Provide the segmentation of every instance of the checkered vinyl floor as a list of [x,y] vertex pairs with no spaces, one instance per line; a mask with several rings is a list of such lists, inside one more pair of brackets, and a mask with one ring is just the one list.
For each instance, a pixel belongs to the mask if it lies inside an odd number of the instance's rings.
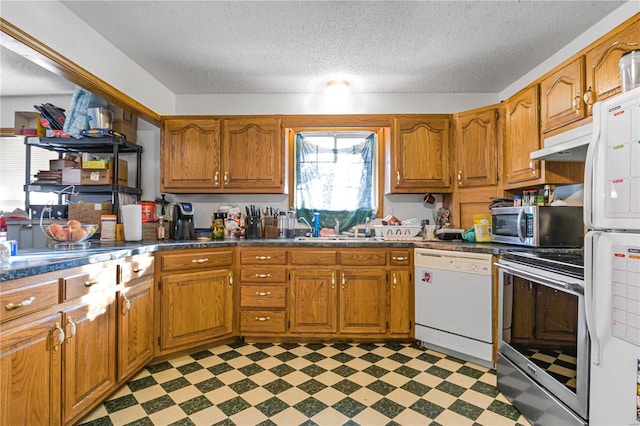
[[526,421],[495,387],[496,377],[493,371],[434,351],[407,344],[247,344],[240,342],[209,349],[148,366],[82,421],[82,425],[295,425],[348,425],[352,426],[395,425],[529,425]]

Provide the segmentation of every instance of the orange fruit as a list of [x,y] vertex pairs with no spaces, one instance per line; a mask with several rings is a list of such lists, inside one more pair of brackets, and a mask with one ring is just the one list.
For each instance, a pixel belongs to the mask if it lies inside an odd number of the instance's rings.
[[71,234],[71,239],[74,241],[78,241],[83,239],[87,235],[87,231],[85,229],[81,228],[78,228],[70,230]]
[[77,220],[70,220],[66,223],[70,230],[71,229],[76,229],[81,228],[81,222]]

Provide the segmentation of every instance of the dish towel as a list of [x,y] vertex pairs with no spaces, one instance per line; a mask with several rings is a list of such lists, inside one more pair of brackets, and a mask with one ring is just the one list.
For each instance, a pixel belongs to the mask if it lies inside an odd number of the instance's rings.
[[77,138],[81,137],[80,132],[88,127],[86,109],[94,107],[108,107],[109,105],[107,101],[95,95],[91,92],[79,86],[76,86],[71,102],[71,104],[64,125],[63,131],[73,137]]

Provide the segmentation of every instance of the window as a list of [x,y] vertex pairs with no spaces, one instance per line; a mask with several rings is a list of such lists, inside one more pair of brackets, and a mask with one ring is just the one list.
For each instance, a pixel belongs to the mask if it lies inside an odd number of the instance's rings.
[[364,222],[378,202],[377,133],[370,131],[305,132],[296,132],[294,151],[295,164],[294,181],[295,190],[294,199],[298,217],[304,217],[311,222],[314,212],[320,212],[320,227],[333,228],[338,219],[342,231]]

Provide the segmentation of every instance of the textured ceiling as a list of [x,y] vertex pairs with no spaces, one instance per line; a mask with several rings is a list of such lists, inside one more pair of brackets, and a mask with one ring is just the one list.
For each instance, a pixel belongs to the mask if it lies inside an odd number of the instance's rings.
[[354,92],[367,93],[497,93],[542,62],[623,3],[612,1],[373,1],[285,1],[74,1],[62,3],[176,94],[314,93],[320,91],[329,79],[342,78],[350,81]]

